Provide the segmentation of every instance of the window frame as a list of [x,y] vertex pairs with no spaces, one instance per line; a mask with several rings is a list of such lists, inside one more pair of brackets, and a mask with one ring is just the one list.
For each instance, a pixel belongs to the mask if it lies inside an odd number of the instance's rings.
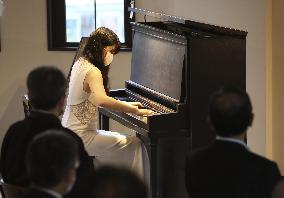
[[[76,51],[79,44],[79,42],[66,42],[66,17],[65,0],[47,0],[47,23],[48,45],[48,51]],[[132,47],[132,33],[131,26],[130,22],[135,22],[135,16],[130,20],[128,9],[129,4],[130,5],[131,0],[124,0],[124,25],[125,39],[125,43],[123,43],[121,47],[121,51],[131,51]]]

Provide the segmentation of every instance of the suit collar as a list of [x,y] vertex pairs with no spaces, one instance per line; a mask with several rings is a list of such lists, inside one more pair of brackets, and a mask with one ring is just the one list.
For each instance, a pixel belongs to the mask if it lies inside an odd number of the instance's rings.
[[216,142],[219,143],[224,143],[237,145],[241,146],[247,150],[250,151],[250,150],[246,143],[238,139],[233,138],[225,137],[216,136]]
[[33,109],[32,112],[36,112],[41,113],[54,115],[50,112],[45,110],[37,109]]
[[37,186],[35,186],[36,189],[44,192],[54,197],[55,198],[62,198],[61,194],[58,193],[49,189]]
[[44,118],[50,120],[54,120],[52,121],[60,123],[61,126],[61,122],[60,119],[53,114],[47,111],[39,110],[32,110],[30,115],[26,118],[29,119],[40,118]]

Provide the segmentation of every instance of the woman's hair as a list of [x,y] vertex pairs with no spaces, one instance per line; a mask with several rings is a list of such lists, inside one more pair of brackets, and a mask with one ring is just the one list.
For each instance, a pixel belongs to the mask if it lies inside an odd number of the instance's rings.
[[85,58],[91,63],[94,65],[101,71],[103,79],[103,84],[107,94],[109,93],[108,82],[108,77],[109,67],[105,67],[102,55],[103,55],[103,49],[108,46],[115,46],[113,51],[111,52],[114,54],[118,53],[118,52],[120,48],[120,42],[118,37],[113,31],[109,29],[104,27],[100,27],[90,34],[82,54],[84,58]]

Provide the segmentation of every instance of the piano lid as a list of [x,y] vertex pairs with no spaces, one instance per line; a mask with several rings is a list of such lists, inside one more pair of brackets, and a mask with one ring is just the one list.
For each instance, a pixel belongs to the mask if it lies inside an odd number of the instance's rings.
[[180,101],[182,94],[182,79],[185,55],[186,51],[186,38],[183,36],[145,25],[137,23],[132,23],[134,32],[133,43],[131,69],[131,81],[144,86],[153,90]]
[[128,11],[138,14],[151,17],[156,18],[162,21],[166,21],[173,22],[180,24],[182,26],[192,28],[196,30],[203,31],[209,33],[226,35],[235,36],[245,38],[248,32],[240,30],[234,28],[226,27],[222,27],[217,25],[209,24],[197,21],[195,21],[178,16],[170,15],[163,13],[154,12],[149,10],[138,8],[128,7]]

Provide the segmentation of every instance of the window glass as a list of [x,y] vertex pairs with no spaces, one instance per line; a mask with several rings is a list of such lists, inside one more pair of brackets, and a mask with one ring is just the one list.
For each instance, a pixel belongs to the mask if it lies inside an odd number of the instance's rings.
[[92,32],[95,28],[95,5],[94,0],[65,0],[66,8],[66,34],[67,42],[79,42],[82,36],[89,36],[90,32]]
[[125,42],[124,27],[124,0],[89,0],[65,0],[66,8],[66,34],[67,42],[79,42],[82,36],[89,36],[90,33],[97,28],[102,26],[107,27],[113,30],[119,37],[121,42],[123,43]]
[[103,0],[96,0],[96,27],[100,27],[102,26],[107,27],[114,31],[118,36],[120,40],[121,44],[125,42],[124,25],[124,0],[107,0],[109,1]]

